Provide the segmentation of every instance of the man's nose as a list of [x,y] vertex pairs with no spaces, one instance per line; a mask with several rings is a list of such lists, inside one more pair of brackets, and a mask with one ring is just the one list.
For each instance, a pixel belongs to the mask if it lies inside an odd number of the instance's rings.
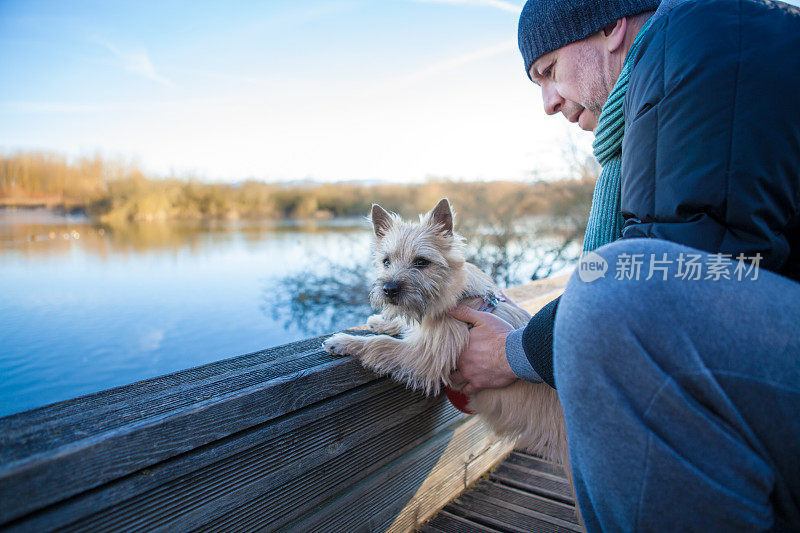
[[545,112],[549,115],[555,114],[561,111],[565,101],[552,85],[552,84],[547,83],[542,85],[542,92],[544,108]]

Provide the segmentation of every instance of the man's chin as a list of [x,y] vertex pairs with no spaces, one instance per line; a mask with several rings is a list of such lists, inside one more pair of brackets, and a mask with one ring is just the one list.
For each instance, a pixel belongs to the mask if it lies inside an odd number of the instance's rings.
[[593,132],[596,128],[598,123],[597,118],[594,113],[593,113],[587,109],[584,109],[578,118],[578,124],[581,129],[585,131],[591,131]]

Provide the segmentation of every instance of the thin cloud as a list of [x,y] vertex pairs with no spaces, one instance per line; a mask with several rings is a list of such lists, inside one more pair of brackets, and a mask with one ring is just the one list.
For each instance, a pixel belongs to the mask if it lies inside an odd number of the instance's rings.
[[522,7],[506,1],[500,0],[413,0],[422,3],[432,3],[458,5],[468,5],[490,7],[516,14],[520,14]]
[[132,51],[124,51],[109,42],[101,41],[99,43],[111,52],[121,63],[124,70],[134,75],[138,75],[167,87],[174,87],[175,85],[171,80],[158,73],[147,52],[143,47]]
[[490,46],[484,47],[474,51],[466,53],[450,59],[434,63],[424,68],[402,77],[392,83],[413,83],[441,73],[452,70],[475,61],[516,50],[517,44],[515,40],[508,40]]

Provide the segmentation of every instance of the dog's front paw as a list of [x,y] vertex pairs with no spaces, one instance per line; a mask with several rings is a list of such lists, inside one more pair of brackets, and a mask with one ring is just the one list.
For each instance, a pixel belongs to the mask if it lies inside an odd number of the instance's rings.
[[344,356],[352,356],[357,357],[361,346],[362,339],[355,336],[342,333],[337,333],[323,342],[323,348],[328,352],[335,355]]
[[395,335],[399,335],[403,330],[406,324],[399,318],[387,319],[379,314],[371,315],[367,320],[367,326],[369,327],[370,331],[376,334]]

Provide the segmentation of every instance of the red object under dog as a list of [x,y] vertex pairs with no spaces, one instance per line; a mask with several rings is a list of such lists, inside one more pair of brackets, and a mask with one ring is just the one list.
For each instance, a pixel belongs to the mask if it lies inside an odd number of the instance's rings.
[[475,414],[474,412],[469,410],[467,406],[469,402],[469,397],[461,392],[451,388],[444,386],[445,392],[447,397],[453,406],[459,410],[467,414]]

